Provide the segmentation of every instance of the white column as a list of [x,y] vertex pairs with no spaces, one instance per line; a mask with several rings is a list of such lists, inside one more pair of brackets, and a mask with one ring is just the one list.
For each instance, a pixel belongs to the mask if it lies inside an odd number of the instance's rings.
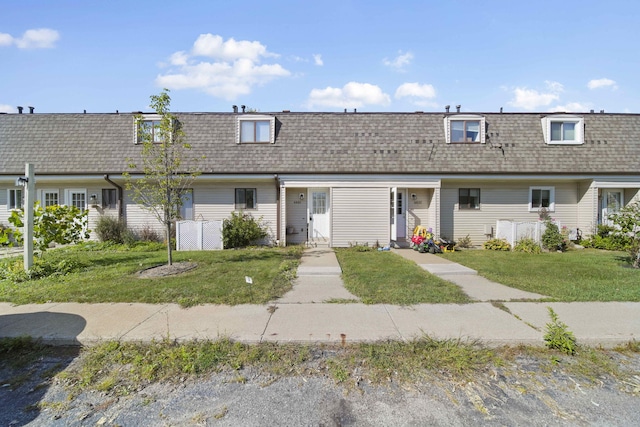
[[27,180],[25,187],[25,192],[24,239],[24,269],[29,270],[33,265],[33,248],[34,226],[34,213],[35,191],[35,177],[34,168],[32,164],[27,163],[25,166],[25,173]]

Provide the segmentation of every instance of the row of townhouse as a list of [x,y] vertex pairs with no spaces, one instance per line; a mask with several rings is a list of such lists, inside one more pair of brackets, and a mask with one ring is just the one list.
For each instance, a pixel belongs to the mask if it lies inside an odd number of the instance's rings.
[[[356,242],[407,245],[416,224],[431,228],[439,236],[455,239],[468,235],[476,246],[491,237],[497,220],[536,221],[542,207],[569,228],[580,228],[587,235],[619,208],[640,199],[640,114],[571,113],[355,113],[282,112],[278,113],[175,113],[195,154],[206,158],[200,164],[201,173],[184,196],[183,218],[198,220],[221,220],[240,210],[262,217],[274,242],[281,245],[314,242],[342,248]],[[10,211],[22,205],[22,189],[14,185],[16,178],[23,175],[25,162],[35,166],[37,198],[42,204],[73,204],[89,210],[90,228],[101,215],[121,215],[132,229],[147,226],[162,228],[151,215],[134,203],[123,185],[129,159],[140,159],[139,126],[133,113],[106,114],[0,114],[0,222],[5,224]],[[158,115],[143,114],[143,121],[158,121]]]

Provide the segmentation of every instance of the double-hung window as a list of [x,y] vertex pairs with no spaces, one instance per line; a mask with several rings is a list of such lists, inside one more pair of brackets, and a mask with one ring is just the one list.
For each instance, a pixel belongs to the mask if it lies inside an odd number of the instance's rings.
[[8,210],[17,209],[23,209],[23,189],[8,189],[8,199],[7,208]]
[[235,188],[235,210],[256,209],[257,207],[257,193],[255,188]]
[[102,208],[109,209],[117,209],[118,204],[117,195],[117,190],[112,188],[102,189]]
[[580,116],[564,114],[547,116],[542,119],[542,127],[545,143],[551,145],[576,145],[584,143],[584,118]]
[[135,143],[140,144],[146,141],[149,141],[153,143],[161,143],[162,141],[160,129],[161,123],[161,116],[157,114],[145,114],[135,119],[135,137],[134,139]]
[[470,209],[468,210],[476,209],[480,209],[480,188],[459,188],[459,209],[463,210]]
[[45,207],[59,205],[59,194],[58,190],[54,190],[42,189],[40,195],[40,201],[42,206]]
[[237,143],[275,143],[275,117],[270,116],[248,115],[244,116],[238,117],[237,132]]
[[548,211],[555,211],[555,191],[554,187],[530,187],[529,192],[529,212],[536,212],[543,208]]
[[446,116],[444,120],[445,130],[445,136],[447,143],[485,143],[485,119],[483,116],[473,115],[454,115],[450,116]]

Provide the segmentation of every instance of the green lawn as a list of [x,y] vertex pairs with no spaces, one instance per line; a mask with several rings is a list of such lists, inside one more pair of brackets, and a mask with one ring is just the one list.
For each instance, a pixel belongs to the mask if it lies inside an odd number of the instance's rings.
[[432,275],[424,270],[414,263],[400,256],[390,252],[373,250],[363,251],[358,248],[336,249],[336,254],[343,272],[342,275],[345,286],[350,292],[357,296],[366,304],[376,304],[381,303],[406,305],[424,303],[466,303],[471,301],[458,286]]
[[560,301],[640,301],[640,270],[630,268],[627,253],[584,249],[586,250],[572,250],[562,253],[554,253],[531,254],[485,250],[467,250],[438,255],[474,269],[481,275],[491,280],[514,288],[546,295]]
[[[19,304],[53,302],[80,302],[87,303],[110,302],[176,303],[186,306],[208,303],[227,304],[233,305],[247,303],[264,304],[282,295],[292,287],[291,281],[301,254],[301,248],[281,248],[210,251],[174,252],[174,262],[188,261],[197,262],[197,268],[186,273],[162,278],[140,279],[136,273],[143,269],[166,262],[166,250],[142,251],[108,250],[91,250],[91,245],[77,247],[47,251],[44,257],[48,262],[54,263],[65,260],[83,265],[80,270],[69,274],[22,282],[15,282],[11,280],[0,280],[0,300]],[[254,282],[251,287],[245,282],[245,276],[251,276]]]

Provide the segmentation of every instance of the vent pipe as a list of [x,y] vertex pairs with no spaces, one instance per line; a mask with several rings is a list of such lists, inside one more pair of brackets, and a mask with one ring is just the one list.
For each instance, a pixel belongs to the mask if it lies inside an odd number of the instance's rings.
[[458,113],[460,113],[461,105],[456,105],[456,109]]
[[232,106],[233,110],[234,113],[238,113],[238,106],[236,105],[234,105]]
[[500,113],[503,113],[503,107],[500,107]]
[[18,112],[18,114],[23,114],[23,108],[22,106],[18,106],[17,108]]
[[241,105],[242,113],[245,113],[246,107],[245,105]]
[[603,109],[599,111],[601,112],[599,113],[604,114],[605,112],[605,110]]
[[29,106],[30,114],[34,114],[34,111],[35,107]]
[[450,111],[450,105],[446,105],[445,108],[446,113],[449,113]]
[[357,113],[357,109],[355,107],[353,111],[355,113]]

